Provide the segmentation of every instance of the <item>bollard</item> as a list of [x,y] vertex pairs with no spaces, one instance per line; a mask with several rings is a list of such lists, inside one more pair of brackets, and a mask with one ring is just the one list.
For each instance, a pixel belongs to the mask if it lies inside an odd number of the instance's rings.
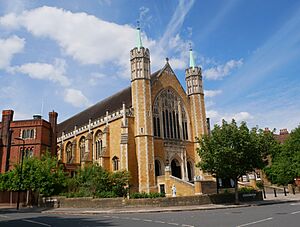
[[286,188],[284,186],[284,195],[287,196]]
[[276,190],[274,187],[273,191],[274,189],[274,197],[277,197]]

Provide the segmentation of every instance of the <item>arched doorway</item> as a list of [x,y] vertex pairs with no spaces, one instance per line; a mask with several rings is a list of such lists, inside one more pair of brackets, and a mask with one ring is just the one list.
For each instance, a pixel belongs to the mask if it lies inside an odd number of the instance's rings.
[[179,162],[177,161],[179,160],[173,159],[171,163],[171,166],[172,176],[176,177],[181,179],[182,178],[181,171],[181,167]]
[[193,180],[193,167],[190,161],[188,161],[187,164],[187,170],[188,176],[188,180],[191,181]]

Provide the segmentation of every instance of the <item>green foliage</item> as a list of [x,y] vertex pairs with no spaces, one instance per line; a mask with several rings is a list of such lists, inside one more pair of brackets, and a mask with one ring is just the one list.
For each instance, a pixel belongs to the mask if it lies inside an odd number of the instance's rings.
[[264,166],[263,157],[271,151],[272,147],[275,142],[269,134],[256,129],[249,130],[245,122],[242,122],[239,128],[234,120],[228,124],[224,119],[221,126],[215,125],[210,135],[205,136],[199,141],[200,147],[197,151],[202,160],[198,165],[201,169],[214,175],[223,178],[228,178],[237,179],[248,172],[254,171],[257,168],[261,168]]
[[[58,162],[55,157],[51,157],[49,153],[44,154],[40,160],[36,158],[25,158],[23,163],[22,180],[21,190],[25,190],[38,191],[44,196],[48,196],[59,193],[62,189],[62,188],[66,186],[65,175],[62,168],[58,164]],[[0,189],[3,190],[15,191],[19,190],[21,171],[21,164],[16,165],[14,169],[0,176]]]
[[256,193],[256,190],[251,187],[241,187],[243,188],[239,188],[239,193],[246,194]]
[[61,194],[70,197],[98,197],[103,198],[122,197],[127,195],[128,190],[128,186],[130,177],[129,172],[125,171],[120,171],[111,173],[104,169],[100,166],[95,165],[91,165],[79,170],[78,170],[74,177],[67,180],[67,192]]
[[262,189],[264,188],[264,183],[261,181],[257,181],[256,184],[257,188]]
[[294,182],[294,178],[299,177],[300,175],[300,125],[294,130],[292,131],[289,138],[282,144],[277,152],[272,154],[272,162],[271,166],[266,167],[264,170],[269,180],[274,184],[282,185],[286,185]]
[[152,192],[148,193],[143,192],[141,193],[135,192],[137,193],[131,193],[130,196],[131,199],[148,198],[154,198],[165,197],[165,194],[163,193]]
[[[242,122],[239,127],[233,119],[230,124],[223,120],[221,126],[215,125],[213,130],[211,131],[211,135],[207,135],[199,140],[200,147],[197,151],[202,161],[196,165],[204,171],[208,172],[215,176],[222,178],[233,178],[237,186],[237,179],[246,173],[251,172],[258,168],[261,169],[266,164],[264,161],[267,155],[272,152],[276,148],[277,144],[270,132],[265,132],[256,128],[249,130],[245,122]],[[237,187],[235,188],[236,196],[237,201]]]

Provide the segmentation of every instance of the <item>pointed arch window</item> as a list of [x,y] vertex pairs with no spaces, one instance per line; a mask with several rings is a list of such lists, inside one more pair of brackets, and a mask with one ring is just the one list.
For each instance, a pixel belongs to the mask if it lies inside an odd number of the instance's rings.
[[[159,93],[155,100],[153,107],[153,129],[155,137],[162,137],[165,139],[188,140],[188,132],[187,115],[181,98],[173,89],[169,88],[164,90]],[[162,127],[162,134],[160,131]]]
[[95,139],[96,155],[96,159],[99,159],[102,154],[103,149],[102,136],[102,132],[100,131],[99,130],[96,134]]
[[81,137],[80,141],[79,142],[80,153],[80,157],[81,161],[83,161],[85,153],[86,147],[86,143],[85,145],[86,141],[85,137]]
[[112,158],[113,170],[114,171],[120,170],[119,169],[119,158],[115,156]]
[[66,147],[66,161],[67,163],[71,163],[73,158],[72,157],[72,143],[70,142],[69,141]]

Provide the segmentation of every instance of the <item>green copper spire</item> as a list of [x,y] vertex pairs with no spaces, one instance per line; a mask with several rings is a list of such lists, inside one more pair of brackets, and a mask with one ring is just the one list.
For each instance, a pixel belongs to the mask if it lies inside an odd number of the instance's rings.
[[142,46],[141,32],[140,31],[139,21],[136,23],[138,24],[137,31],[137,47],[139,51]]
[[191,66],[194,70],[195,66],[195,63],[193,55],[193,53],[192,48],[190,43],[190,51],[189,49],[190,55],[190,68]]

